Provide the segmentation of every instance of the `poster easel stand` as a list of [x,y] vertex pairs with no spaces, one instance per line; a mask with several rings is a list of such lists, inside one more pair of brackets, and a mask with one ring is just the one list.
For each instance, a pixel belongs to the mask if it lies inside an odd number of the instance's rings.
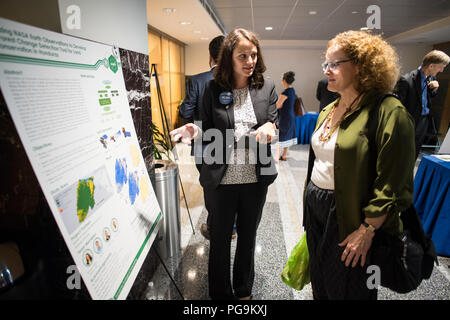
[[[151,69],[150,75],[155,76],[158,98],[160,107],[160,111],[163,128],[164,138],[169,137],[169,127],[167,119],[163,101],[160,86],[158,75],[156,68],[156,64],[152,64]],[[190,213],[185,194],[184,189],[180,175],[178,175],[183,196],[191,225],[194,236],[195,232]],[[173,141],[169,138],[167,138],[168,143],[172,151],[174,148]],[[173,152],[175,158],[175,162],[179,160],[177,153]]]
[[158,257],[166,272],[171,280],[171,281],[174,285],[182,299],[182,300],[186,300],[185,299],[183,295],[177,285],[175,281],[171,275],[165,264],[163,260],[159,254],[159,253],[156,247],[154,249],[156,254]]

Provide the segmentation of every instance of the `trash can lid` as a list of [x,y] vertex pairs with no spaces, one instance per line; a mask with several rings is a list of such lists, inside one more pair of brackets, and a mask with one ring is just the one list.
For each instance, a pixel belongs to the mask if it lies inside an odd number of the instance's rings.
[[178,166],[174,161],[170,160],[155,160],[154,162],[155,174],[155,179],[159,181],[168,177],[178,176]]

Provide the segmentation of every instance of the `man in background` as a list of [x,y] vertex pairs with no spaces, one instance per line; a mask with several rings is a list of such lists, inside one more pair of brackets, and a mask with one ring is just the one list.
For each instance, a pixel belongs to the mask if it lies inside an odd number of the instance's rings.
[[431,109],[431,97],[434,97],[437,93],[439,86],[436,76],[439,72],[443,72],[444,68],[450,63],[450,57],[442,51],[434,50],[424,56],[422,64],[418,68],[411,71],[400,78],[396,86],[396,92],[403,104],[414,119],[415,123],[415,134],[416,160],[431,122],[430,107]]
[[214,78],[213,72],[218,60],[219,53],[225,36],[221,35],[214,38],[209,44],[209,62],[210,70],[206,72],[201,73],[191,76],[188,85],[185,98],[183,102],[180,106],[179,110],[181,117],[191,122],[199,119],[200,110],[199,109],[200,103],[203,96],[204,91],[206,83]]

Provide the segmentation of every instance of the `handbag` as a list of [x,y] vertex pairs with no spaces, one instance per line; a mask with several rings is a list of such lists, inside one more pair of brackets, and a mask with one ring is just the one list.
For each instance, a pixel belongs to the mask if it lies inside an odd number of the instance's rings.
[[[388,288],[398,293],[406,293],[416,289],[420,284],[423,279],[428,279],[431,275],[435,262],[438,264],[437,256],[433,242],[425,233],[421,222],[413,204],[411,204],[409,208],[399,214],[402,222],[404,231],[399,235],[393,235],[380,230],[376,231],[371,247],[371,265],[377,265],[380,269],[380,282],[381,286]],[[368,124],[369,150],[372,159],[376,159],[375,133],[378,123],[378,115],[381,104],[385,98],[393,95],[385,95],[380,99],[375,107],[373,107],[369,114],[369,119],[371,119]],[[374,161],[371,165],[373,169],[375,165]]]
[[304,113],[304,108],[303,103],[301,98],[296,95],[294,102],[294,106],[295,116],[304,116],[305,112]]
[[423,279],[428,279],[431,275],[434,266],[434,262],[437,262],[437,257],[434,245],[430,238],[425,235],[418,216],[412,204],[409,208],[401,213],[400,217],[403,223],[404,230],[401,234],[396,236],[387,233],[380,230],[376,231],[371,248],[371,254],[372,264],[377,265],[380,269],[380,284],[398,293],[406,293],[416,289],[420,284]]
[[290,256],[287,261],[282,272],[281,277],[282,281],[289,286],[297,290],[302,290],[304,286],[311,282],[310,281],[309,256],[306,238],[306,231],[291,252]]

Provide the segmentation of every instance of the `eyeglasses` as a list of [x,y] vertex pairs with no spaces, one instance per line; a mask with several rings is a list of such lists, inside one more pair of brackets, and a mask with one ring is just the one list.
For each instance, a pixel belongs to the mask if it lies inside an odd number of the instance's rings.
[[330,71],[334,71],[339,65],[341,63],[352,61],[354,59],[346,59],[348,60],[343,60],[332,62],[323,62],[321,65],[324,73],[326,71],[328,67]]

